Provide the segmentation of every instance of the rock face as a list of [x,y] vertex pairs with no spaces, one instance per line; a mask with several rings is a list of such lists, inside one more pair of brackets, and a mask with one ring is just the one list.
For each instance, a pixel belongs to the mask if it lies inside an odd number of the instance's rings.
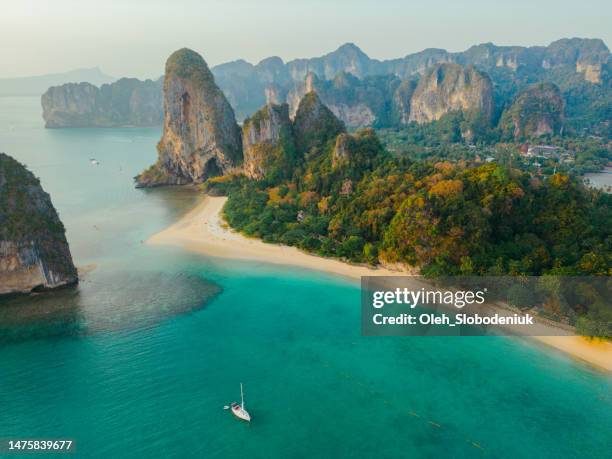
[[306,154],[314,150],[320,150],[329,140],[333,139],[339,134],[345,131],[344,124],[336,118],[332,111],[321,102],[316,92],[312,91],[305,95],[301,100],[295,117],[294,124],[295,143],[297,150],[300,154]]
[[563,128],[564,110],[564,102],[558,87],[551,83],[541,83],[530,86],[519,94],[510,108],[503,113],[500,125],[506,136],[517,140],[559,134]]
[[610,51],[602,40],[598,39],[587,39],[574,38],[570,39],[563,39],[553,42],[547,47],[544,59],[543,66],[550,68],[567,67],[575,69],[575,71],[584,75],[585,80],[594,83],[600,83],[601,69],[610,59]]
[[313,73],[308,74],[304,82],[295,84],[287,95],[286,99],[290,109],[290,116],[294,117],[301,98],[309,92],[315,90],[323,103],[349,128],[354,128],[371,126],[377,123],[385,124],[390,98],[395,88],[401,83],[398,78],[390,75],[364,78],[360,79],[347,72],[341,72],[331,80],[321,80]]
[[602,83],[601,72],[602,74],[602,65],[599,63],[592,64],[578,61],[576,64],[576,72],[584,74],[584,79],[589,82],[596,84]]
[[384,153],[384,149],[373,128],[366,128],[357,131],[354,134],[342,133],[338,135],[332,152],[332,169],[337,170],[341,169],[345,171],[361,171],[370,169],[376,157]]
[[161,79],[155,82],[150,80],[142,81],[131,78],[123,78],[111,84],[104,84],[100,88],[88,83],[70,83],[59,86],[50,87],[42,96],[43,119],[47,128],[83,127],[153,126],[161,124],[162,118],[162,90]]
[[136,178],[137,186],[146,187],[177,184],[200,183],[210,177],[225,174],[236,170],[242,163],[242,145],[240,129],[236,123],[233,110],[224,95],[215,83],[214,78],[203,58],[194,51],[184,48],[173,53],[167,60],[164,84],[164,125],[163,134],[158,146],[158,162]]
[[49,195],[43,191],[38,179],[21,164],[6,154],[0,153],[0,294],[28,293],[34,290],[49,289],[74,284],[78,281],[77,271],[73,263],[63,226],[51,202]]
[[401,83],[394,93],[392,103],[392,120],[393,124],[406,125],[410,122],[410,116],[411,110],[410,106],[413,94],[417,85],[417,80],[407,80],[402,81]]
[[351,135],[346,133],[342,133],[337,136],[333,151],[332,152],[332,166],[335,168],[341,167],[349,163],[351,159],[352,153],[355,147],[355,138]]
[[376,116],[371,108],[364,103],[358,103],[353,105],[349,105],[340,103],[340,104],[329,106],[330,110],[335,114],[335,116],[344,122],[346,126],[353,128],[360,127],[372,126],[376,120]]
[[301,101],[304,96],[310,92],[320,90],[320,79],[313,73],[308,73],[304,80],[294,83],[293,87],[287,92],[286,100],[289,107],[289,113],[291,118],[294,119]]
[[257,180],[267,177],[273,180],[281,178],[287,178],[291,175],[295,161],[295,149],[291,122],[289,118],[288,104],[278,105],[269,104],[244,121],[242,134],[244,161],[244,175]]
[[358,47],[352,43],[346,43],[334,51],[323,56],[309,59],[296,59],[286,64],[292,79],[295,81],[300,81],[304,79],[308,73],[314,73],[319,77],[323,79],[333,79],[338,73],[343,72],[350,73],[355,76],[360,78],[372,74],[374,62]]
[[493,111],[493,94],[491,81],[487,75],[470,66],[466,68],[456,64],[440,64],[435,66],[425,75],[420,80],[411,98],[409,120],[422,123],[440,119],[444,114],[455,111],[482,113],[489,119]]

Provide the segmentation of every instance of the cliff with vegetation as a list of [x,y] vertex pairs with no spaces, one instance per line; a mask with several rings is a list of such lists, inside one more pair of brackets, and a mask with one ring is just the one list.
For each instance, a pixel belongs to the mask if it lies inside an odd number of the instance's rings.
[[0,294],[28,293],[34,290],[50,289],[75,284],[78,279],[65,235],[65,230],[51,202],[49,195],[45,193],[36,177],[21,164],[6,154],[0,152]]
[[558,87],[551,83],[541,83],[530,86],[521,92],[511,106],[503,114],[500,125],[506,137],[516,140],[520,140],[561,134],[563,128],[564,114],[564,102]]
[[324,104],[349,128],[354,128],[374,126],[383,126],[389,124],[389,103],[395,89],[400,85],[400,80],[394,75],[372,76],[360,79],[347,72],[340,72],[332,80],[322,80],[313,73],[308,74],[304,83],[296,83],[286,98],[290,106],[290,113],[295,114],[301,97],[310,91],[315,90]]
[[312,154],[318,154],[323,147],[332,139],[345,130],[345,126],[333,113],[329,108],[322,103],[316,92],[311,91],[302,98],[297,110],[294,122],[295,143],[299,154],[305,155]]
[[155,81],[148,80],[142,81],[132,78],[123,78],[113,83],[103,85],[99,88],[89,83],[70,83],[59,86],[50,87],[42,96],[41,101],[46,128],[82,127],[154,126],[162,123],[162,107],[161,80]]
[[209,177],[229,173],[242,165],[242,147],[241,132],[235,120],[233,110],[221,90],[217,87],[213,76],[203,58],[192,50],[184,48],[173,53],[166,62],[164,85],[164,123],[163,134],[158,146],[158,162],[136,177],[137,187],[149,187],[203,182]]
[[435,66],[422,77],[415,89],[411,99],[409,120],[421,123],[437,120],[447,113],[456,111],[465,112],[482,113],[485,117],[490,118],[493,111],[493,95],[492,84],[488,76],[472,67],[465,68],[456,64],[440,64]]
[[242,132],[244,163],[244,172],[246,176],[259,180],[267,178],[274,181],[280,178],[287,178],[291,176],[296,160],[292,125],[289,117],[288,104],[278,105],[268,104],[244,121]]

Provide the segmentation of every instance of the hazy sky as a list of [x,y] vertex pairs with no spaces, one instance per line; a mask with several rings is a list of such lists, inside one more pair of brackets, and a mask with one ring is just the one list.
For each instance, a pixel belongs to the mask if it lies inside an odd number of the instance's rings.
[[609,47],[612,42],[612,1],[608,0],[374,0],[282,0],[172,0],[0,0],[0,78],[60,72],[77,68],[98,66],[112,76],[156,77],[162,73],[165,59],[173,50],[186,46],[200,52],[210,65],[243,58],[254,63],[265,57],[277,55],[287,60],[297,57],[311,57],[326,53],[346,42],[354,42],[372,57],[380,59],[398,57],[430,47],[444,48],[453,51],[463,50],[473,44],[491,41],[497,44],[544,45],[560,37],[601,37]]

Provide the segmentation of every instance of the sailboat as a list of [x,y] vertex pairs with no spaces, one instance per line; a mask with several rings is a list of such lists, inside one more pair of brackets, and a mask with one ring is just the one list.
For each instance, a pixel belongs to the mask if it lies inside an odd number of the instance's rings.
[[243,385],[240,382],[241,396],[241,403],[240,405],[235,402],[231,402],[231,411],[237,418],[245,421],[250,422],[251,418],[250,414],[245,410],[244,405]]

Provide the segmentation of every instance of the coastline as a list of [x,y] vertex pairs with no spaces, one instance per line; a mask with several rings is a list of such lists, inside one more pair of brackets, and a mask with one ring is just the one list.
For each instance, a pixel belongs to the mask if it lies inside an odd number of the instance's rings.
[[398,275],[398,272],[383,268],[373,268],[361,265],[354,265],[337,260],[305,253],[297,248],[278,244],[269,244],[255,238],[249,238],[230,229],[224,221],[221,212],[227,198],[206,196],[194,208],[169,227],[150,237],[146,244],[178,246],[191,251],[222,258],[258,261],[275,264],[296,266],[359,280],[361,276],[376,275]]
[[[169,227],[151,236],[145,243],[152,245],[163,245],[176,246],[194,252],[216,257],[233,259],[257,261],[275,264],[295,266],[341,276],[358,281],[362,276],[394,276],[402,273],[385,268],[376,268],[360,265],[354,265],[337,260],[308,254],[294,247],[265,243],[259,239],[249,238],[230,229],[224,221],[221,213],[227,197],[204,196],[194,208]],[[562,352],[608,373],[612,373],[612,343],[600,340],[591,340],[577,336],[537,336],[531,338],[544,345]],[[544,327],[554,328],[550,325],[540,324]]]

